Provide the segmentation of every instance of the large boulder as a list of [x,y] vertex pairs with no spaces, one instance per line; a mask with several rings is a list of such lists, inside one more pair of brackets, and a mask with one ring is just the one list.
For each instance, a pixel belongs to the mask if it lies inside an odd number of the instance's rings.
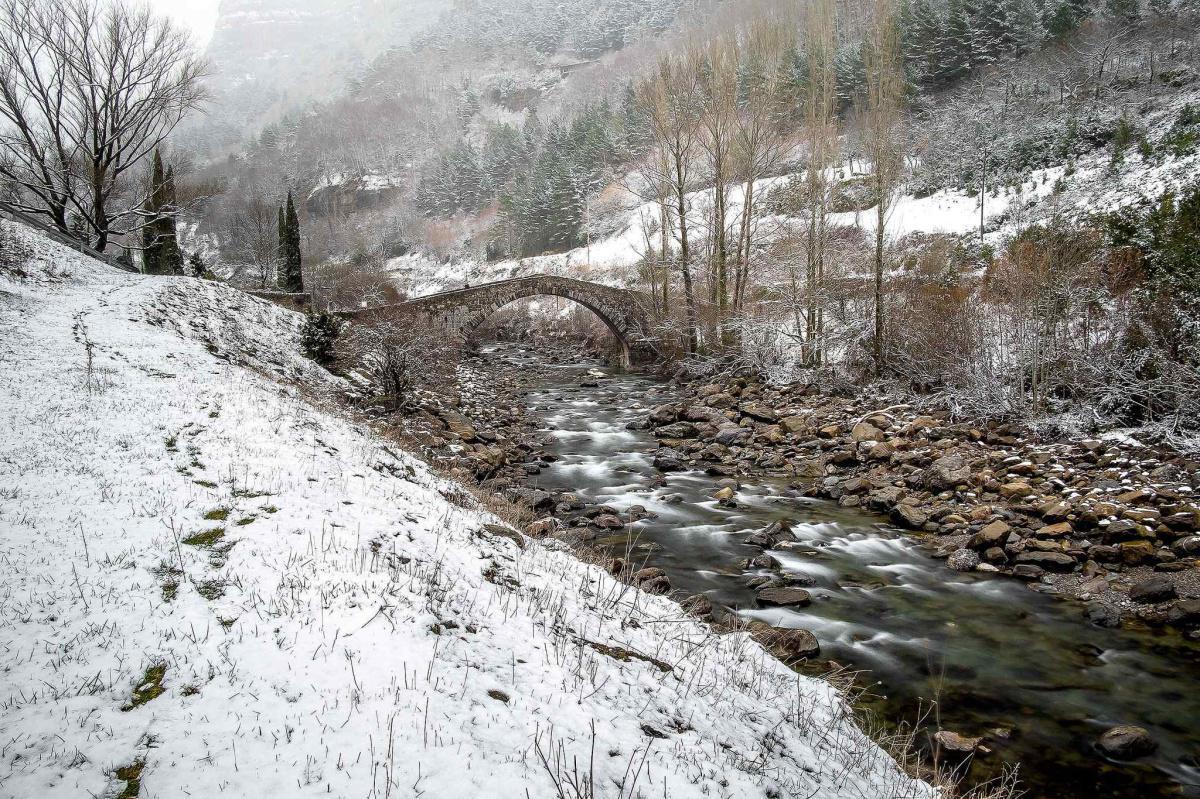
[[820,647],[816,638],[810,631],[802,629],[787,629],[775,628],[760,621],[752,621],[748,628],[751,636],[773,655],[788,664],[817,657],[820,653]]
[[971,471],[964,457],[956,453],[938,458],[925,472],[924,477],[926,486],[932,490],[940,491],[952,489],[959,485],[967,483],[971,476]]
[[1137,758],[1152,753],[1157,749],[1157,745],[1146,729],[1133,725],[1121,725],[1109,729],[1097,740],[1097,748],[1108,757],[1125,760]]
[[1176,598],[1176,587],[1169,577],[1162,575],[1154,575],[1134,584],[1130,590],[1129,595],[1132,600],[1143,603],[1155,603],[1168,601]]

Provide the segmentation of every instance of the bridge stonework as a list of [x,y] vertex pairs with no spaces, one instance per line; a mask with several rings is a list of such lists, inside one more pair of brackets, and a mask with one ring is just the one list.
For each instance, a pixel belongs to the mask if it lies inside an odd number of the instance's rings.
[[388,308],[403,314],[414,314],[431,326],[442,327],[465,339],[490,316],[505,305],[520,299],[547,295],[564,297],[588,308],[607,326],[621,346],[623,359],[627,363],[642,363],[654,358],[656,353],[650,342],[647,309],[650,297],[635,291],[616,288],[573,278],[538,274],[448,291],[413,299]]

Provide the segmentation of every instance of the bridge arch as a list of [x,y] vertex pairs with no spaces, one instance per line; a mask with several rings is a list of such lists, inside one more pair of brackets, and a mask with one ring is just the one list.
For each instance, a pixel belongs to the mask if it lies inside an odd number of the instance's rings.
[[587,308],[603,322],[621,346],[623,359],[627,363],[644,361],[653,358],[653,350],[647,338],[648,329],[646,311],[648,300],[639,293],[572,278],[547,275],[533,275],[439,293],[407,301],[396,307],[404,312],[418,314],[428,321],[448,329],[465,340],[489,317],[506,305],[519,300],[540,296],[557,296],[569,299]]

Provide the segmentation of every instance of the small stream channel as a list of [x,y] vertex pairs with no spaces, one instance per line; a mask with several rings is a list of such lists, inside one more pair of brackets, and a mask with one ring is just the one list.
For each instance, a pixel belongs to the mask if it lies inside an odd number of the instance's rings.
[[[585,361],[553,369],[516,345],[490,345],[491,356],[529,365],[528,410],[550,438],[548,449],[560,458],[530,483],[548,490],[569,491],[621,510],[638,503],[658,516],[630,525],[627,538],[648,564],[666,569],[676,590],[706,594],[714,601],[776,626],[809,628],[821,642],[822,657],[865,673],[859,678],[879,698],[872,703],[885,719],[913,721],[930,700],[937,699],[937,712],[926,724],[985,738],[990,753],[977,756],[970,777],[977,780],[997,773],[1003,764],[1020,762],[1020,781],[1028,796],[1079,799],[1115,797],[1200,797],[1200,648],[1167,631],[1093,628],[1082,620],[1080,606],[1039,593],[1009,578],[953,571],[927,554],[915,539],[898,534],[875,516],[798,496],[785,478],[744,479],[736,508],[719,507],[712,498],[718,479],[699,472],[669,473],[663,487],[647,453],[657,446],[651,432],[626,429],[626,425],[672,397],[670,387],[656,377],[612,372],[594,387],[580,387],[583,371],[601,364]],[[788,573],[809,577],[813,604],[799,610],[759,607],[737,561],[760,553],[742,539],[776,520],[787,520],[799,542],[771,552]],[[1160,746],[1154,755],[1129,764],[1107,761],[1092,747],[1096,737],[1116,723],[1146,726]],[[607,540],[607,544],[624,553],[627,541]]]

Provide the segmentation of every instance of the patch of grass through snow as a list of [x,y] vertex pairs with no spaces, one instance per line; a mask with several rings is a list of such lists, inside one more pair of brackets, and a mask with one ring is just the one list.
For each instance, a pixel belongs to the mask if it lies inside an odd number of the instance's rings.
[[159,662],[148,666],[139,685],[134,690],[133,695],[129,703],[121,708],[123,712],[128,712],[149,702],[161,695],[165,690],[162,683],[166,673],[167,668],[166,664]]
[[117,795],[115,799],[136,799],[140,792],[140,778],[145,766],[145,760],[136,760],[128,765],[115,769],[114,776],[125,783],[124,789]]

